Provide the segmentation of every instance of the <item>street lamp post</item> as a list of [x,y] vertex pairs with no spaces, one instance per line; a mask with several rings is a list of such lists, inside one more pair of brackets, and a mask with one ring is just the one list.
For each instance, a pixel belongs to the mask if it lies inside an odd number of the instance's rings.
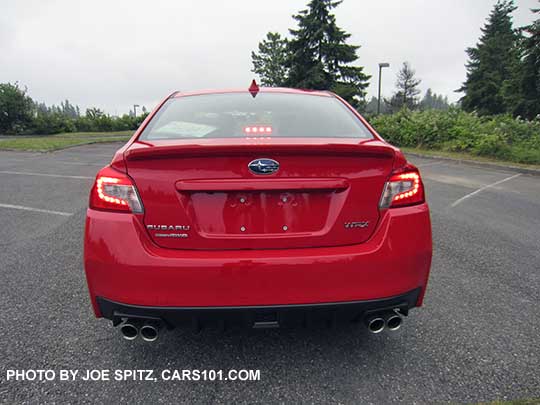
[[134,104],[134,115],[136,118],[137,113],[136,115],[136,108],[140,106],[138,104]]
[[380,113],[381,99],[381,83],[382,69],[386,67],[388,67],[391,65],[388,63],[379,63],[379,78],[378,91],[377,110],[377,115],[381,114]]

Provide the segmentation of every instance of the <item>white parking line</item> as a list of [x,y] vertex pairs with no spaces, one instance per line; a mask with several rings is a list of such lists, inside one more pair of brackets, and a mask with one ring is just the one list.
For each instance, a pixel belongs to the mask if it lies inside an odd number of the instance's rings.
[[521,176],[521,174],[517,174],[512,176],[496,182],[482,187],[477,190],[473,192],[468,194],[452,203],[450,207],[454,207],[456,206],[465,200],[479,193],[488,188],[489,188],[493,187],[497,185]]
[[29,172],[7,171],[0,171],[0,174],[5,174],[22,175],[35,176],[52,177],[61,178],[82,179],[92,179],[95,177],[81,176],[64,175],[54,174],[49,174],[41,173]]
[[64,216],[71,216],[74,214],[65,212],[48,210],[24,206],[15,205],[7,204],[1,204],[0,202],[0,208],[5,208],[22,210],[29,211],[44,213],[57,215]]

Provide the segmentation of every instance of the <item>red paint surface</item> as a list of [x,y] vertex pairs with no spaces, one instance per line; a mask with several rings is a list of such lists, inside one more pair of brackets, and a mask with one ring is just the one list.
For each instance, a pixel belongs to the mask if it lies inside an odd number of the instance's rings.
[[[112,166],[128,174],[137,188],[145,209],[143,214],[88,210],[85,235],[85,267],[92,301],[98,296],[128,304],[158,306],[216,306],[294,304],[349,301],[390,297],[422,286],[421,302],[427,281],[431,260],[431,230],[428,205],[416,199],[416,205],[380,210],[379,203],[385,184],[393,174],[399,173],[408,165],[402,153],[382,140],[369,125],[375,140],[320,138],[275,138],[261,139],[229,138],[138,142],[137,137],[153,115],[155,110],[125,146],[114,157]],[[271,175],[257,175],[249,171],[247,163],[258,158],[270,158],[279,162],[281,168]],[[187,227],[187,238],[157,238],[159,231],[146,229],[148,225],[169,225]],[[299,90],[260,88],[261,92],[303,92]],[[367,227],[347,228],[346,222],[369,222]],[[320,96],[333,97],[329,92],[312,92]],[[173,93],[172,98],[196,95]],[[366,121],[347,105],[360,120]]]

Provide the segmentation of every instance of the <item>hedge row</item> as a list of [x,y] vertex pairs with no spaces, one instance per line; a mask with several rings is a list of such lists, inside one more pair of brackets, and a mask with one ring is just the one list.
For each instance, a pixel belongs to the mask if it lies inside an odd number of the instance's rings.
[[369,120],[379,133],[389,142],[399,147],[409,147],[458,152],[465,152],[475,155],[528,164],[540,164],[540,120],[529,121],[505,115],[486,117],[480,117],[473,113],[468,113],[456,108],[445,111],[432,110],[426,111],[410,111],[405,109],[395,114],[376,116]]
[[135,130],[143,121],[147,114],[136,116],[124,115],[121,117],[113,117],[105,114],[93,117],[86,116],[82,116],[74,118],[68,118],[59,113],[50,113],[48,114],[38,114],[33,119],[27,130],[22,132],[41,135],[75,132],[99,132],[118,131]]

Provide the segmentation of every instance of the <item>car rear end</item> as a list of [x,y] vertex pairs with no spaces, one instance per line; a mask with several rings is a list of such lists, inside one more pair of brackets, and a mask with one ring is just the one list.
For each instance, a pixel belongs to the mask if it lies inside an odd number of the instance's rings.
[[85,236],[85,267],[94,312],[119,324],[133,326],[130,337],[146,325],[200,329],[207,326],[281,327],[363,321],[376,333],[384,328],[397,329],[410,308],[422,305],[431,261],[431,232],[429,212],[418,170],[407,162],[399,150],[385,143],[351,107],[333,94],[267,88],[254,95],[241,91],[195,94],[176,94],[167,99],[98,175],[90,197]]

